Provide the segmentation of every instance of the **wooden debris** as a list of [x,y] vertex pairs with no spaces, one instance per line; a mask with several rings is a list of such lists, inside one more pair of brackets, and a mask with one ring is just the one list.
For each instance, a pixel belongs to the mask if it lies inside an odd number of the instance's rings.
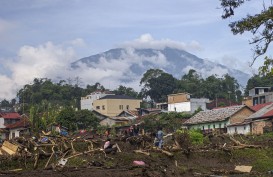
[[246,173],[250,173],[252,169],[252,166],[237,166],[236,165],[235,170],[238,171]]
[[162,149],[155,148],[151,149],[156,152],[160,152],[170,157],[174,156],[172,155],[174,154],[170,152]]
[[4,141],[4,142],[1,148],[1,152],[3,149],[4,152],[10,155],[12,155],[16,154],[17,150],[18,150],[18,146],[11,143],[7,141]]
[[151,155],[149,154],[151,153],[140,150],[135,150],[132,152],[143,154],[149,156]]

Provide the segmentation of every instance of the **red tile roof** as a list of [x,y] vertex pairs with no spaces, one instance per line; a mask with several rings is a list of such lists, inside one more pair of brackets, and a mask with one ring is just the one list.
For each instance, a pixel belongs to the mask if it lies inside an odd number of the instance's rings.
[[12,112],[8,113],[0,113],[0,117],[4,118],[5,119],[20,119],[21,117],[18,113],[14,112],[10,113]]
[[31,126],[30,125],[30,120],[29,122],[28,118],[22,118],[21,120],[17,122],[12,124],[6,125],[6,128],[10,129],[19,128],[23,128]]
[[258,104],[249,108],[253,109],[251,110],[258,111],[266,106],[271,104],[273,102],[267,102],[269,103],[259,104]]

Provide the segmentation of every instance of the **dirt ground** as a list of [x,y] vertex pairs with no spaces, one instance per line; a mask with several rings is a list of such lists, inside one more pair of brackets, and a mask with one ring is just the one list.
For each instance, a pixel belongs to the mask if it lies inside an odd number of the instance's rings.
[[[265,142],[263,143],[254,139],[257,144],[262,144],[267,147],[266,151],[258,149],[242,149],[231,151],[220,150],[216,148],[225,144],[230,144],[231,142],[224,137],[209,137],[209,144],[193,149],[189,152],[182,150],[172,152],[174,156],[169,156],[161,152],[145,151],[151,153],[148,155],[132,152],[140,147],[133,145],[127,142],[116,140],[122,151],[115,154],[108,154],[106,158],[103,153],[89,154],[84,154],[75,158],[71,158],[63,168],[54,168],[53,164],[46,169],[43,169],[47,159],[39,161],[39,168],[36,170],[24,170],[23,166],[21,161],[16,165],[4,170],[0,171],[0,176],[11,177],[27,177],[31,176],[40,177],[83,177],[87,176],[102,177],[115,177],[134,176],[153,177],[192,176],[272,176],[268,172],[273,164],[267,168],[266,163],[264,169],[258,165],[255,166],[257,157],[253,156],[255,152],[259,155],[268,153],[269,163],[273,161],[272,153],[273,147],[270,138],[262,141]],[[254,167],[251,173],[241,173],[234,171],[236,165],[249,165]],[[133,161],[142,161],[146,164],[143,166],[138,166],[134,165]],[[250,141],[249,138],[244,138],[240,141]],[[6,161],[1,161],[0,165],[4,165]],[[32,165],[31,160],[28,165]],[[252,155],[248,155],[246,154],[252,153]]]

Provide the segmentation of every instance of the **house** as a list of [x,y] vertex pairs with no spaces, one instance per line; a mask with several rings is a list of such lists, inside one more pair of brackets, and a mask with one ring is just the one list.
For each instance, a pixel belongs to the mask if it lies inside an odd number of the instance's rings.
[[12,124],[17,122],[20,121],[21,117],[17,112],[0,112],[0,128],[6,128],[6,125]]
[[107,95],[93,102],[93,104],[94,110],[106,116],[112,117],[116,116],[125,110],[135,110],[140,107],[141,100],[128,96],[124,95]]
[[179,93],[175,94],[172,94],[168,95],[168,111],[171,112],[189,112],[193,113],[195,111],[199,108],[200,108],[203,110],[207,110],[206,107],[206,103],[210,102],[209,101],[209,99],[203,98],[191,98],[189,93]]
[[168,103],[166,102],[162,102],[164,103],[156,103],[156,107],[157,109],[161,109],[163,111],[168,111]]
[[81,97],[81,110],[87,109],[88,110],[92,111],[94,109],[93,104],[94,101],[103,97],[107,95],[114,95],[114,94],[108,91],[97,90],[97,91],[91,93],[91,94],[84,97]]
[[109,117],[107,118],[106,118],[100,121],[100,125],[104,126],[108,126],[111,127],[115,125],[116,126],[122,126],[127,125],[133,121],[134,120],[127,117]]
[[161,109],[153,108],[137,108],[139,116],[142,116],[152,114],[160,113],[163,111]]
[[251,122],[247,121],[243,121],[245,122],[230,124],[231,125],[227,125],[227,133],[232,135],[233,134],[245,134],[243,135],[250,134],[251,132]]
[[273,92],[271,87],[256,87],[250,90],[249,91],[249,96],[252,97],[252,105],[254,106],[258,104],[268,103],[269,102],[273,102]]
[[219,129],[221,133],[222,132],[227,132],[227,126],[231,124],[240,123],[244,122],[245,119],[255,112],[255,111],[248,107],[248,106],[243,105],[239,105],[237,106],[233,106],[215,109],[212,110],[202,111],[198,113],[189,119],[184,123],[189,129],[200,129],[206,131],[204,132],[210,131],[214,129]]
[[266,103],[253,106],[252,109],[257,110],[254,114],[251,115],[245,120],[251,123],[251,133],[254,134],[262,134],[266,132],[272,131],[273,115],[273,104],[272,102],[270,103]]
[[29,119],[25,116],[20,119],[20,121],[18,121],[12,124],[6,125],[6,126],[5,130],[6,129],[8,133],[5,134],[5,137],[2,136],[3,139],[11,139],[13,138],[22,136],[30,133],[30,129],[31,125]]

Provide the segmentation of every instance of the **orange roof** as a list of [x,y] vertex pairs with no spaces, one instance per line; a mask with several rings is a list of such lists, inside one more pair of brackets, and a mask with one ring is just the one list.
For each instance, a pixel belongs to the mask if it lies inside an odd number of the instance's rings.
[[21,117],[18,113],[14,112],[10,112],[6,113],[7,112],[3,113],[4,112],[0,113],[0,117],[4,118],[5,119],[20,119]]

